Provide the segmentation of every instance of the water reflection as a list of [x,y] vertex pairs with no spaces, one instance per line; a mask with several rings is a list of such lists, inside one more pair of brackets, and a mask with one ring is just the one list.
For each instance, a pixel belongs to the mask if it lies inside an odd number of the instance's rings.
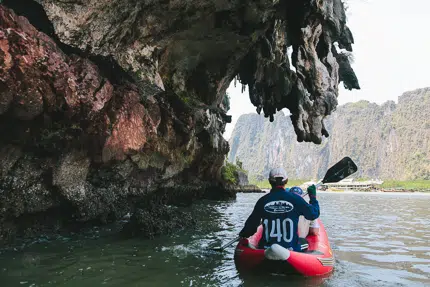
[[53,241],[45,240],[17,251],[8,251],[0,254],[0,286],[147,286],[328,286],[430,286],[430,236],[428,225],[430,196],[421,195],[361,194],[324,193],[320,195],[322,211],[322,219],[327,229],[336,258],[335,272],[327,278],[308,278],[238,273],[233,262],[234,245],[222,253],[209,250],[209,246],[218,246],[234,238],[238,233],[260,194],[239,194],[237,200],[225,203],[213,202],[203,202],[192,207],[193,217],[199,220],[195,229],[154,240],[124,239],[111,236],[104,236],[96,230],[84,237],[59,238]]

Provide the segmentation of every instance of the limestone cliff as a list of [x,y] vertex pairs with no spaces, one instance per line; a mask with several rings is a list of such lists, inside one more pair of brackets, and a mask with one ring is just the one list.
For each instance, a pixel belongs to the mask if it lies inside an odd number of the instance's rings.
[[[336,106],[337,87],[340,80],[349,88],[360,88],[347,59],[333,47],[334,41],[350,52],[353,39],[348,28],[341,0],[309,1],[225,1],[203,0],[194,1],[76,0],[4,0],[0,6],[0,204],[0,240],[11,238],[25,227],[48,221],[54,227],[64,223],[95,220],[105,222],[119,217],[130,210],[136,200],[155,201],[165,204],[213,194],[213,189],[222,194],[220,171],[228,145],[221,135],[229,118],[221,103],[228,85],[236,77],[244,84],[250,85],[251,102],[269,118],[278,110],[286,106],[293,112],[295,128],[299,140],[320,142],[327,133],[322,121]],[[293,47],[292,63],[298,72],[291,71],[286,47]]]
[[325,173],[329,166],[345,156],[349,156],[357,163],[359,170],[356,176],[360,177],[405,180],[414,179],[430,179],[430,87],[405,93],[399,97],[398,105],[391,101],[381,105],[362,101],[339,106],[332,116],[327,119],[326,126],[333,136],[323,140],[322,145],[314,145],[307,143],[297,143],[292,133],[293,127],[289,118],[282,113],[278,113],[273,124],[269,124],[263,117],[251,114],[241,116],[238,120],[230,139],[231,148],[229,155],[229,161],[235,161],[237,157],[243,162],[243,166],[252,174],[260,179],[266,178],[270,169],[276,165],[284,165],[292,178],[300,179],[321,178]]

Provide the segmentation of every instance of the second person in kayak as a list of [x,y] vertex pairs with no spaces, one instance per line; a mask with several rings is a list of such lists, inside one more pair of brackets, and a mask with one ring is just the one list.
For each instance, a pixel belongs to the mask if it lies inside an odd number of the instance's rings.
[[[311,220],[311,221],[306,219],[302,216],[299,217],[298,226],[298,234],[299,238],[301,238],[305,239],[309,234],[312,235],[318,235],[320,226],[317,220]],[[304,194],[303,190],[299,187],[296,186],[289,189],[289,192],[292,192],[297,194],[301,197],[306,201],[308,202],[309,200],[305,199],[309,196],[305,195]]]
[[288,181],[287,172],[282,168],[275,168],[270,171],[269,176],[269,181],[272,187],[269,193],[260,198],[257,202],[251,214],[247,220],[244,227],[239,234],[240,237],[249,237],[253,235],[261,223],[263,224],[263,230],[262,237],[259,243],[259,248],[267,248],[274,244],[278,244],[287,249],[297,251],[301,251],[301,247],[298,241],[298,224],[299,218],[302,214],[307,220],[314,220],[318,218],[320,214],[320,210],[318,202],[316,198],[316,188],[314,184],[307,189],[310,199],[309,204],[300,196],[291,192],[286,192],[285,187]]

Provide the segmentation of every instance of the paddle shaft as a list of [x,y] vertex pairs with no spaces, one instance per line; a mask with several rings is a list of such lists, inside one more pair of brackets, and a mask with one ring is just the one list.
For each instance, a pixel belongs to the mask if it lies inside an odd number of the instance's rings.
[[222,251],[226,248],[238,241],[240,238],[241,237],[237,237],[235,238],[224,245],[218,248],[219,247],[213,248],[213,250]]
[[[322,180],[321,179],[319,182],[315,184],[316,189],[319,189],[317,188],[323,184]],[[308,193],[306,190],[302,196],[303,199]]]

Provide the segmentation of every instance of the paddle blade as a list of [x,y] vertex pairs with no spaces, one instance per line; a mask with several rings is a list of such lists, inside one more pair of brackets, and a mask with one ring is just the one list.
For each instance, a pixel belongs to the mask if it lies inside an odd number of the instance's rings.
[[358,168],[351,158],[347,157],[345,157],[330,168],[327,172],[323,180],[321,181],[324,183],[330,183],[337,182],[347,177],[356,172]]

